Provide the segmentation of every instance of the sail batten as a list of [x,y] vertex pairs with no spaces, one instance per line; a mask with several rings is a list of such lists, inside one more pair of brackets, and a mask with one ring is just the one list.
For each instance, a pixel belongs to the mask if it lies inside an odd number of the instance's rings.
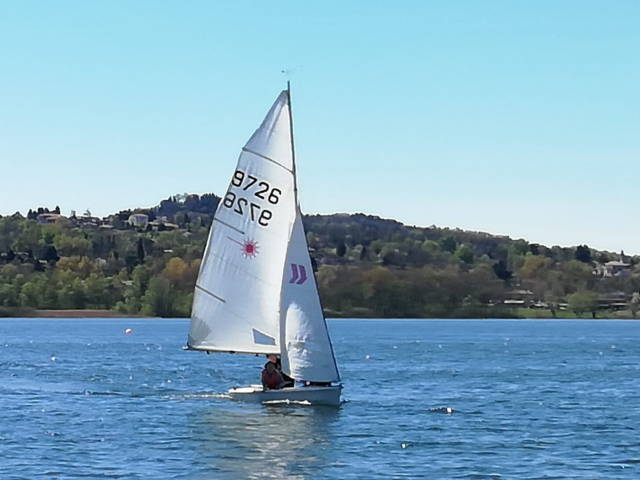
[[242,235],[246,234],[245,233],[244,231],[227,223],[220,219],[216,218],[214,218],[214,221],[219,223],[233,230]]
[[195,288],[198,289],[212,297],[221,302],[225,302],[225,300],[221,297],[196,284]]
[[293,174],[293,170],[290,169],[279,162],[278,161],[261,154],[246,148],[243,148],[242,151],[245,152],[255,155],[263,159],[273,163],[278,166],[279,166]]

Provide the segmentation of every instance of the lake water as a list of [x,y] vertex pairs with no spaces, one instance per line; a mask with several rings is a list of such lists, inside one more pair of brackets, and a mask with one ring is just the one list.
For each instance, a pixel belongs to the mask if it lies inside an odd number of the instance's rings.
[[[0,479],[70,478],[181,479],[385,479],[389,478],[470,479],[559,479],[640,478],[640,323],[627,321],[419,320],[329,320],[329,324],[344,384],[344,404],[339,408],[299,406],[268,406],[237,403],[217,395],[231,386],[257,382],[264,359],[256,357],[181,351],[188,327],[188,320],[136,319],[0,319]],[[132,328],[134,333],[126,336],[123,329]]]

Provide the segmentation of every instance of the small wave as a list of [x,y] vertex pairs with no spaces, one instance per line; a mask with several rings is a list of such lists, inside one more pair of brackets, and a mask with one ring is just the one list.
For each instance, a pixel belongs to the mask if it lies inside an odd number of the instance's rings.
[[227,394],[219,393],[198,393],[194,394],[186,394],[179,396],[182,398],[188,399],[195,398],[231,398],[231,396]]
[[377,434],[371,433],[350,433],[352,434],[347,434],[343,436],[346,438],[370,438],[372,437],[377,438],[378,436]]
[[543,447],[553,445],[554,445],[558,442],[549,441],[545,440],[531,439],[526,439],[522,441],[522,443],[525,448],[529,446],[530,447]]
[[481,473],[477,473],[473,472],[458,478],[473,479],[488,479],[486,478],[494,479],[498,479],[502,478],[502,475],[498,473],[487,473],[489,474]]
[[262,404],[267,405],[297,405],[308,406],[312,405],[310,401],[304,400],[300,401],[285,399],[281,399],[283,400],[273,400],[263,401]]
[[81,393],[85,395],[98,396],[125,396],[127,395],[122,393],[116,392],[109,392],[111,391],[104,392],[85,390],[85,391]]

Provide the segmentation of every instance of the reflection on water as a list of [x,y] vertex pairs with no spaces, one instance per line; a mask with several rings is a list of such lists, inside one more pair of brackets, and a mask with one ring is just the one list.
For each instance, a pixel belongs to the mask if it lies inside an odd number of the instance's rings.
[[329,463],[325,455],[330,449],[330,440],[334,425],[340,414],[340,409],[321,407],[287,406],[283,405],[269,406],[246,404],[235,404],[224,409],[219,404],[208,409],[197,412],[190,416],[189,422],[200,450],[195,454],[199,461],[197,478],[210,478],[221,474],[223,478],[265,479],[272,478],[312,479],[318,468]]

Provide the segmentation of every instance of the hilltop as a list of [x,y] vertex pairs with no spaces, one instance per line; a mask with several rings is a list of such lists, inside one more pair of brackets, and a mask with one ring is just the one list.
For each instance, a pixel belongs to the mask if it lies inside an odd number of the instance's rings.
[[[324,307],[329,316],[400,317],[494,317],[591,315],[596,316],[634,316],[640,303],[640,257],[591,249],[586,244],[572,247],[547,246],[508,237],[450,228],[408,226],[396,221],[363,214],[305,215],[304,223]],[[195,282],[212,215],[220,199],[215,194],[174,196],[161,201],[156,207],[126,210],[101,218],[85,215],[62,216],[59,209],[35,208],[25,215],[0,216],[0,314],[33,309],[105,309],[133,315],[188,316]]]

